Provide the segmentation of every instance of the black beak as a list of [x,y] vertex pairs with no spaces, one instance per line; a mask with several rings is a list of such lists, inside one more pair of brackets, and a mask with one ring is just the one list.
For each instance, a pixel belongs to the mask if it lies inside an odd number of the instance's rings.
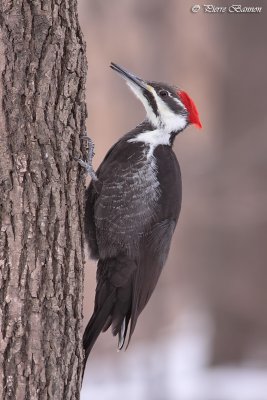
[[144,81],[128,71],[123,68],[112,62],[111,62],[110,68],[112,69],[120,74],[126,81],[130,81],[137,85],[138,86],[143,89],[148,90],[148,86]]

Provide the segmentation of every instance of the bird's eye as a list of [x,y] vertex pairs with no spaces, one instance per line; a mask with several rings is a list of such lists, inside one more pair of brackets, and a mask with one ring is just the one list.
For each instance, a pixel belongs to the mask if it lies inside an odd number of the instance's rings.
[[159,94],[161,97],[165,97],[168,96],[169,92],[168,94],[168,91],[164,90],[161,90],[159,93]]

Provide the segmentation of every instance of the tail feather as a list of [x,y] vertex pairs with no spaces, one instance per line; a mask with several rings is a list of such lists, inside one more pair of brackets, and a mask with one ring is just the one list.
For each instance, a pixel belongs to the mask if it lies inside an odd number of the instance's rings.
[[124,348],[129,323],[132,317],[132,299],[133,283],[137,267],[136,262],[122,255],[121,256],[98,261],[97,276],[97,283],[94,312],[85,330],[83,337],[83,346],[85,353],[83,375],[85,369],[87,360],[92,349],[101,331],[106,331],[111,325],[113,335],[118,337],[118,349]]
[[84,359],[83,374],[84,376],[84,373],[88,357],[99,335],[105,326],[114,305],[115,299],[115,288],[108,296],[100,309],[95,310],[89,322],[88,323],[83,335],[83,346],[85,353]]
[[[130,320],[130,311],[123,320],[123,321],[121,325],[120,330],[118,333],[118,350],[121,350],[124,346],[127,334],[129,322]],[[128,348],[128,343],[127,346]]]
[[126,334],[125,325],[126,325],[125,322],[125,318],[124,318],[122,323],[121,326],[120,331],[118,333],[118,350],[121,350],[123,347],[125,339]]

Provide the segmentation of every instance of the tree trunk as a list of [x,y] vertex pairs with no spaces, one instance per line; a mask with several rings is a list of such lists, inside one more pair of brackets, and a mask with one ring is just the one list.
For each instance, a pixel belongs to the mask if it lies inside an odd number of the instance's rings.
[[82,224],[84,181],[74,157],[80,154],[80,144],[79,135],[85,133],[86,106],[84,102],[86,69],[85,48],[77,17],[77,5],[75,0],[12,1],[2,0],[1,7],[0,70],[0,125],[1,129],[0,154],[0,366],[0,399],[31,400],[39,399],[72,400],[79,398],[83,354],[81,344],[83,284],[83,265],[84,261]]

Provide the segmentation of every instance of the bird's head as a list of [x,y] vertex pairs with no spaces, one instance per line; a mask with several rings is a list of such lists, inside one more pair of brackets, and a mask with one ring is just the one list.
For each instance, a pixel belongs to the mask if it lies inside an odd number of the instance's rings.
[[197,109],[194,102],[187,93],[173,86],[162,83],[158,83],[150,81],[146,81],[138,77],[114,63],[111,63],[111,68],[119,73],[126,81],[128,85],[137,97],[140,99],[146,110],[148,120],[152,124],[155,129],[160,129],[169,134],[177,134],[185,129],[188,124],[195,124],[198,128],[202,127]]

